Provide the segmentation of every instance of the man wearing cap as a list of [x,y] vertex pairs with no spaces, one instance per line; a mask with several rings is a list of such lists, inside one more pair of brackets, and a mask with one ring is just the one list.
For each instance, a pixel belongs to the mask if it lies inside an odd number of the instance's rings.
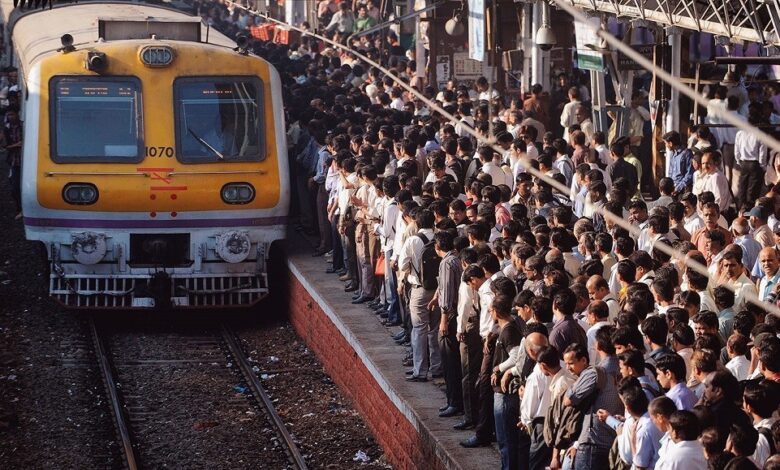
[[745,215],[749,217],[750,226],[753,230],[753,237],[763,248],[772,247],[775,245],[774,237],[772,231],[767,222],[768,218],[768,212],[766,208],[762,206],[755,206]]

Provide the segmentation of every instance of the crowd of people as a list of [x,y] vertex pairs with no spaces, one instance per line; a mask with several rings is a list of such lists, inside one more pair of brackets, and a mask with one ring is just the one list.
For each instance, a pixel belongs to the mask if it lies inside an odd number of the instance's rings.
[[[629,105],[627,135],[617,135],[617,125],[599,132],[593,125],[588,86],[573,73],[560,73],[552,86],[535,84],[526,96],[507,96],[492,88],[484,77],[467,84],[451,79],[442,88],[423,83],[413,51],[403,50],[395,33],[353,36],[383,21],[376,2],[318,2],[319,31],[375,60],[438,106],[432,107],[400,86],[393,76],[358,60],[354,54],[321,45],[307,36],[291,45],[255,41],[253,50],[277,66],[285,86],[288,148],[300,231],[319,237],[315,255],[327,258],[326,270],[341,279],[354,304],[365,305],[392,334],[392,340],[410,349],[398,369],[412,383],[444,378],[446,399],[440,410],[441,419],[458,418],[453,427],[474,433],[460,444],[471,449],[497,442],[504,469],[779,469],[780,317],[776,314],[780,289],[780,188],[776,154],[756,139],[756,133],[722,127],[691,126],[685,136],[675,130],[664,134],[666,171],[651,199],[641,192],[643,168],[640,149],[650,117],[647,94],[637,89]],[[730,111],[755,127],[780,124],[780,85],[745,86],[739,66],[732,87],[712,86],[707,124],[721,124],[714,110]],[[21,127],[16,69],[4,69],[0,78],[0,107],[5,115],[0,144],[6,151],[12,192],[20,219]],[[205,20],[232,36],[246,31],[260,21],[232,5],[202,1],[194,5]],[[695,268],[693,262],[707,267],[707,275]],[[452,123],[439,110],[458,117]],[[629,221],[633,231],[614,219]]]
[[[666,174],[658,183],[658,195],[650,199],[640,191],[643,167],[637,153],[649,115],[646,93],[636,92],[629,107],[629,134],[593,130],[587,85],[563,72],[552,87],[536,84],[527,96],[507,96],[491,88],[484,77],[470,84],[451,80],[441,88],[422,83],[412,54],[361,40],[361,50],[438,105],[433,107],[403,89],[390,74],[357,60],[354,54],[320,46],[306,36],[298,44],[255,43],[255,52],[277,65],[285,85],[289,153],[300,230],[320,239],[314,255],[326,258],[324,268],[342,281],[354,304],[365,305],[409,352],[398,369],[412,383],[443,377],[446,388],[441,419],[457,417],[454,428],[474,431],[463,447],[498,445],[503,469],[778,469],[780,437],[780,316],[775,314],[780,286],[780,193],[771,152],[748,131],[713,133],[705,126],[664,134]],[[754,125],[774,124],[780,105],[775,85],[746,89],[742,79],[730,89],[712,89],[727,109]],[[335,35],[353,31],[358,18],[373,17],[373,3],[355,5],[344,3],[330,11],[324,30]],[[457,116],[458,122],[448,121],[438,110]],[[693,261],[707,267],[707,275],[695,268]]]

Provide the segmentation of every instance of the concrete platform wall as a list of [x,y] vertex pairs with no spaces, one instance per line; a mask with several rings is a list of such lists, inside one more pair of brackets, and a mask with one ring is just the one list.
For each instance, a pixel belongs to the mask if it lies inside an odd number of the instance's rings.
[[435,440],[400,396],[396,394],[370,359],[357,339],[326,302],[309,283],[301,272],[290,261],[288,274],[289,280],[289,318],[297,333],[315,353],[341,391],[349,397],[363,417],[375,438],[385,451],[386,458],[395,468],[403,469],[421,468],[430,469],[461,468],[441,451]]

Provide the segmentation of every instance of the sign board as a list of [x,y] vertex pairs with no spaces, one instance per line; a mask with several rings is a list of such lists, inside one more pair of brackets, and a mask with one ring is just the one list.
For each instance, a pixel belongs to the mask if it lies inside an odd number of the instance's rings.
[[576,45],[577,57],[577,67],[581,69],[599,71],[605,70],[603,55],[599,52],[593,49],[599,45],[601,41],[593,27],[600,28],[600,20],[598,17],[588,18],[588,22],[574,21]]
[[468,33],[469,37],[468,41],[469,49],[468,55],[470,59],[477,61],[485,61],[485,0],[468,0]]
[[[657,50],[659,63],[664,63],[663,57],[670,57],[671,51],[671,46],[665,45],[656,45],[650,44],[648,45],[632,45],[631,48],[650,61],[653,62],[654,58],[654,50]],[[622,53],[618,53],[618,66],[620,70],[644,70],[644,67],[641,66],[632,59],[626,56]]]
[[447,55],[436,55],[436,77],[439,88],[441,88],[446,85],[451,76],[451,72],[450,57]]
[[489,81],[495,72],[495,67],[488,66],[486,62],[473,60],[469,58],[469,53],[465,52],[454,52],[452,56],[453,60],[452,74],[459,80],[475,80],[484,75]]

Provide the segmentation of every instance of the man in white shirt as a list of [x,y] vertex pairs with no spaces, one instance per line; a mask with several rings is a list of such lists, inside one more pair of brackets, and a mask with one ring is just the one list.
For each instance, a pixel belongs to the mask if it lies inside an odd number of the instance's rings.
[[507,185],[510,189],[514,189],[514,182],[512,176],[503,170],[494,160],[494,151],[491,147],[483,146],[478,150],[479,157],[482,164],[482,172],[490,175],[492,180],[492,185],[497,186],[503,184]]
[[697,196],[690,192],[684,194],[681,198],[680,202],[683,204],[684,210],[684,220],[683,218],[684,227],[688,233],[692,235],[698,230],[705,226],[703,219],[699,216],[697,208],[698,201],[697,200]]
[[383,214],[380,223],[375,224],[374,228],[375,232],[380,238],[382,251],[385,257],[385,267],[384,286],[386,302],[386,310],[387,315],[386,326],[400,326],[400,309],[397,291],[397,281],[392,268],[392,263],[396,224],[399,217],[399,210],[397,202],[394,198],[400,189],[397,177],[391,176],[383,179],[383,189],[384,195]]
[[560,124],[564,130],[563,138],[568,144],[569,140],[569,127],[578,123],[576,115],[577,109],[581,106],[581,102],[579,100],[579,91],[577,87],[571,87],[568,91],[569,102],[564,105],[560,118]]
[[655,466],[655,470],[706,470],[708,467],[703,448],[698,440],[699,430],[699,422],[695,414],[689,411],[674,411],[669,419],[671,442],[660,456]]
[[734,291],[735,297],[733,309],[736,313],[745,309],[748,305],[748,295],[757,296],[758,293],[754,284],[747,276],[744,271],[741,258],[737,254],[727,249],[721,259],[720,266],[721,271],[724,275],[724,281],[729,283],[731,287]]
[[749,415],[753,423],[754,427],[759,433],[756,449],[752,457],[753,461],[758,468],[763,468],[766,461],[770,455],[771,450],[775,445],[766,438],[772,436],[771,429],[774,424],[778,419],[772,415],[775,413],[778,400],[774,395],[771,388],[766,385],[759,383],[747,383],[743,396],[743,408]]
[[722,214],[731,206],[732,198],[728,182],[725,176],[719,169],[720,153],[713,150],[705,153],[702,157],[702,167],[700,181],[700,185],[694,189],[694,193],[697,197],[702,193],[708,191],[712,192],[719,207]]
[[[557,397],[566,392],[577,379],[561,364],[559,353],[553,346],[547,346],[538,351],[535,358],[537,362],[533,372],[526,381],[526,385],[521,404],[521,422],[529,433],[531,438],[529,462],[529,468],[534,469],[544,468],[550,461],[553,452],[545,443],[543,434],[544,418],[548,408]],[[524,418],[524,408],[528,404],[527,410]],[[538,376],[538,372],[543,373],[543,378]],[[530,397],[527,404],[526,397]]]
[[[763,187],[764,179],[768,158],[768,151],[766,145],[758,139],[755,132],[747,132],[740,129],[736,134],[734,146],[735,161],[740,164],[740,171],[738,189],[736,196],[738,207],[750,207],[761,194]],[[763,119],[760,113],[749,113],[748,124],[755,126],[761,124]]]

